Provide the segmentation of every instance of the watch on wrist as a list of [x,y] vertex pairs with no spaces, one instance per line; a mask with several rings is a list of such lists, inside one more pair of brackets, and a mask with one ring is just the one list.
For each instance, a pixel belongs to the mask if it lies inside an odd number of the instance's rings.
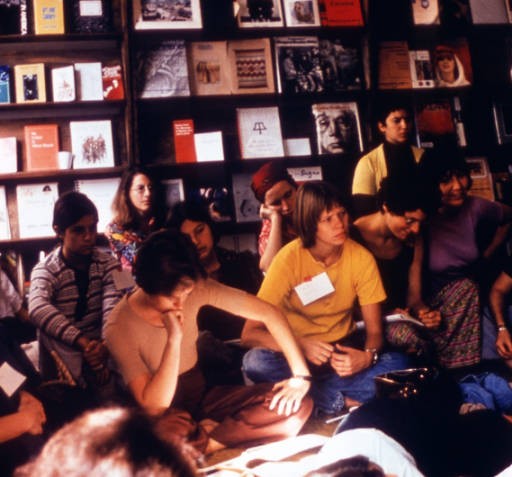
[[371,354],[372,355],[372,359],[371,364],[372,366],[376,365],[379,359],[379,357],[378,350],[375,348],[366,348],[364,351]]
[[507,327],[504,325],[499,325],[498,328],[498,332],[507,331],[508,331]]

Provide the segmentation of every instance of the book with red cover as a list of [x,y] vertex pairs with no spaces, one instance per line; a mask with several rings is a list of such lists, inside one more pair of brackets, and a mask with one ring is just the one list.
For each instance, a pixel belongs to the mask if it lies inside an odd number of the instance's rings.
[[115,64],[111,65],[106,65],[102,66],[102,72],[103,94],[105,100],[123,100],[125,96],[123,79],[122,72],[122,68],[120,64]]
[[175,152],[175,159],[176,163],[190,163],[197,162],[195,150],[194,135],[194,123],[192,119],[182,119],[180,120],[174,120],[173,123],[174,144]]
[[418,146],[423,147],[433,147],[436,139],[446,135],[451,135],[455,133],[455,125],[451,105],[449,99],[441,99],[439,100],[428,100],[416,105],[416,109],[415,114]]
[[32,171],[58,169],[57,154],[59,150],[58,124],[38,124],[36,125],[26,125],[24,128],[25,150],[26,158],[26,171]]
[[320,10],[320,16],[323,26],[331,26],[335,27],[342,26],[348,27],[349,26],[363,26],[364,22],[360,0],[343,1],[339,0],[324,0],[319,4]]

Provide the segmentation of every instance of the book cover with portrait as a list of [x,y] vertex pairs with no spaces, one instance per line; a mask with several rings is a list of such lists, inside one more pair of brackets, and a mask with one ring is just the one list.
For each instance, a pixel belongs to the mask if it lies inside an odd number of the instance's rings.
[[287,27],[316,27],[320,26],[320,18],[317,0],[283,0],[283,7],[286,24]]
[[431,56],[436,87],[466,87],[471,85],[473,80],[473,76],[470,52],[468,43],[465,37],[453,40],[447,40],[437,44],[431,51]]
[[312,111],[315,124],[317,144],[317,153],[321,155],[330,154],[361,153],[363,149],[363,144],[359,116],[358,107],[356,102],[337,102],[335,103],[318,103],[312,105]]

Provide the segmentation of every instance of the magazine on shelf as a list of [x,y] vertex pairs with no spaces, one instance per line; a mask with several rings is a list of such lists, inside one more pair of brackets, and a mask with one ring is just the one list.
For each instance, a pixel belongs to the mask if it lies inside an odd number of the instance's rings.
[[287,94],[308,93],[320,92],[324,91],[324,82],[323,73],[320,64],[319,39],[315,36],[291,36],[289,37],[278,37],[274,38],[276,68],[278,83],[278,92]]
[[55,182],[48,183],[26,184],[16,186],[16,192],[18,215],[19,238],[51,237],[55,235],[52,225],[54,204],[58,198],[58,184]]
[[230,75],[228,62],[227,41],[211,41],[191,42],[188,47],[188,63],[190,82],[190,90],[193,95],[226,95],[231,94]]
[[202,24],[201,9],[199,0],[159,0],[158,2],[154,0],[133,0],[133,19],[135,30],[190,29],[202,29]]
[[508,18],[506,4],[507,0],[469,0],[472,20],[473,24],[508,24]]
[[33,64],[19,64],[14,66],[16,98],[16,103],[42,103],[46,102],[45,64],[41,63],[35,63]]
[[8,209],[7,205],[6,192],[5,186],[1,185],[0,188],[0,240],[11,240],[11,234],[9,216]]
[[70,102],[76,100],[75,83],[75,73],[74,68],[71,64],[67,66],[57,67],[51,69],[52,89],[52,98],[53,102]]
[[440,23],[439,12],[439,5],[438,0],[430,0],[426,1],[422,0],[411,0],[412,12],[413,17],[413,21],[415,25],[434,25]]
[[193,119],[179,119],[172,121],[174,143],[175,161],[177,163],[192,163],[197,162],[194,139],[194,123]]
[[114,167],[115,163],[111,120],[94,120],[90,121],[70,121],[70,131],[72,152],[74,156],[73,168],[77,169]]
[[112,220],[112,213],[111,206],[120,182],[120,178],[116,177],[111,178],[95,179],[83,179],[75,180],[74,185],[76,190],[83,193],[89,197],[96,206],[98,211],[98,224],[97,228],[100,233],[104,232],[108,223]]
[[64,4],[64,0],[32,0],[34,33],[37,35],[46,35],[65,34]]
[[317,0],[283,0],[283,5],[284,15],[287,27],[320,27],[320,18]]
[[284,24],[280,0],[271,0],[263,2],[248,0],[239,0],[238,2],[239,8],[237,18],[239,28],[271,28],[284,26]]
[[241,156],[244,159],[280,157],[284,157],[284,151],[279,112],[278,107],[264,107],[260,108],[237,108],[237,119]]
[[256,198],[250,186],[252,178],[252,173],[236,173],[232,175],[232,188],[236,222],[238,223],[253,222],[258,222],[262,220],[259,215],[260,203]]
[[18,171],[17,163],[18,159],[17,148],[17,137],[0,137],[0,174],[5,174],[14,173]]
[[410,62],[408,45],[406,41],[386,41],[380,43],[378,54],[379,65],[378,78],[378,85],[379,89],[412,89],[411,73],[409,64]]
[[470,175],[472,182],[471,188],[468,194],[484,198],[491,201],[495,200],[494,186],[493,177],[489,167],[488,160],[484,157],[467,157],[466,161],[469,167]]
[[317,145],[317,153],[321,155],[325,154],[360,153],[363,149],[363,144],[357,102],[337,102],[335,103],[321,103],[311,104],[312,112],[315,124]]
[[103,33],[112,31],[111,0],[71,0],[72,6],[70,9],[71,17],[71,30],[75,33]]
[[29,171],[52,170],[58,169],[57,154],[59,150],[59,133],[57,124],[38,124],[34,125],[24,125],[25,154],[26,158],[26,166],[25,170]]
[[103,96],[105,100],[122,100],[125,96],[122,66],[118,63],[114,63],[112,64],[102,65],[102,80]]
[[184,40],[164,40],[154,47],[140,50],[137,55],[137,59],[136,78],[138,82],[138,93],[140,98],[157,98],[179,96],[190,96],[186,49]]
[[437,139],[454,134],[456,132],[451,102],[448,98],[438,99],[424,99],[417,101],[415,108],[415,116],[418,147],[429,148],[433,148]]
[[336,0],[319,0],[321,22],[322,26],[337,27],[356,27],[365,25],[361,7],[361,0],[346,0],[342,1]]
[[231,89],[233,94],[247,94],[270,93],[275,92],[272,62],[272,57],[270,49],[270,40],[267,38],[254,39],[236,40],[228,42],[228,55]]
[[432,63],[429,50],[409,50],[410,65],[410,69],[412,84],[412,88],[432,88],[435,86]]
[[76,74],[77,98],[83,101],[100,101],[104,99],[103,94],[102,63],[98,62],[81,62],[74,64]]
[[11,102],[11,88],[10,69],[9,65],[0,65],[0,104],[6,104]]
[[0,35],[25,35],[28,33],[27,12],[27,0],[0,0]]
[[[443,88],[462,87],[467,87],[472,84],[473,78],[471,59],[469,46],[466,38],[458,38],[457,39],[447,40],[440,42],[431,49],[431,55],[434,73],[435,86]],[[450,68],[445,65],[440,64],[441,60],[446,64],[446,60],[450,60],[454,67]]]

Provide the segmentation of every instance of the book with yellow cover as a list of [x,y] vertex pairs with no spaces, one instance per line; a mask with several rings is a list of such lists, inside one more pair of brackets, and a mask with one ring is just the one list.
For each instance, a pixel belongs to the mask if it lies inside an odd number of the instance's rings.
[[18,103],[42,103],[46,102],[46,93],[45,68],[43,63],[36,63],[32,64],[22,64],[14,66],[16,101]]
[[36,35],[40,35],[65,34],[64,20],[63,0],[33,0],[34,31]]

